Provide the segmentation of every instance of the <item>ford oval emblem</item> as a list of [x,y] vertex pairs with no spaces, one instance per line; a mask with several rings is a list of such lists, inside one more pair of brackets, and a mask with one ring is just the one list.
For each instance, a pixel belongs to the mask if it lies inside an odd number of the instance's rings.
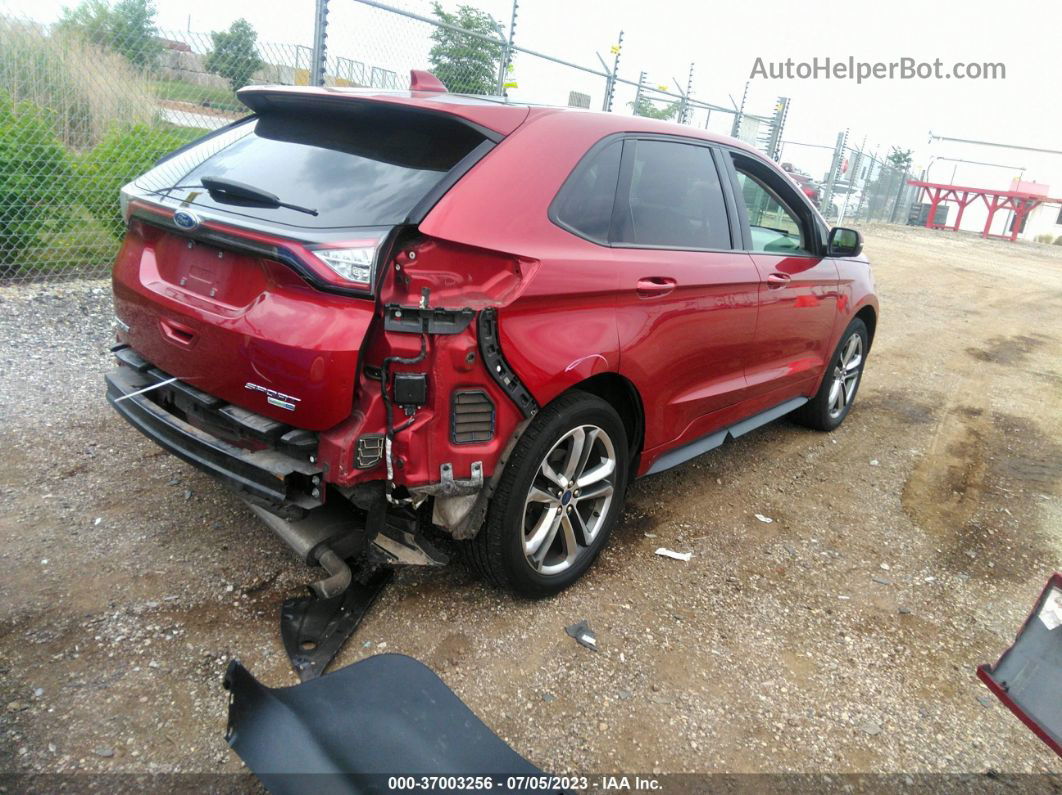
[[194,213],[183,210],[179,210],[174,213],[173,220],[176,225],[181,228],[187,230],[192,230],[196,228],[200,225],[200,220]]

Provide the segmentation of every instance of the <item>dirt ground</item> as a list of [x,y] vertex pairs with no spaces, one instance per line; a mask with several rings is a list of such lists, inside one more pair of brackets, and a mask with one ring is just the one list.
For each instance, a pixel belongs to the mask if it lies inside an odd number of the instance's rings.
[[[432,667],[485,722],[522,754],[551,772],[1062,772],[1060,761],[976,681],[974,670],[1007,648],[1051,572],[1062,567],[1062,247],[998,242],[902,227],[874,227],[866,232],[883,311],[855,409],[838,432],[820,435],[783,420],[669,473],[635,483],[623,522],[596,567],[575,587],[548,602],[525,602],[486,587],[461,567],[401,573],[332,667],[384,651],[409,654]],[[110,365],[111,313],[106,283],[0,289],[0,416],[0,603],[0,771],[240,772],[245,769],[223,740],[227,700],[220,681],[228,659],[236,656],[269,686],[295,684],[278,636],[278,606],[313,577],[233,496],[129,428],[105,403],[101,378]],[[578,646],[563,629],[582,618],[597,632],[599,652]],[[659,545],[694,554],[689,563],[654,556]]]

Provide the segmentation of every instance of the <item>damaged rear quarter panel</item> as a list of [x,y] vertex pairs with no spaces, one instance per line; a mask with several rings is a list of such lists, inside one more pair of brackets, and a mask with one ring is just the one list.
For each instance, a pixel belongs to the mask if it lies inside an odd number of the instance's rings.
[[595,115],[576,116],[545,110],[532,111],[528,121],[471,170],[434,208],[420,228],[427,235],[493,251],[506,252],[524,261],[540,263],[515,296],[498,301],[500,337],[505,357],[541,406],[579,382],[599,373],[619,370],[618,336],[614,313],[619,285],[618,257],[611,248],[586,241],[551,223],[547,210],[562,185],[590,147],[610,132]]

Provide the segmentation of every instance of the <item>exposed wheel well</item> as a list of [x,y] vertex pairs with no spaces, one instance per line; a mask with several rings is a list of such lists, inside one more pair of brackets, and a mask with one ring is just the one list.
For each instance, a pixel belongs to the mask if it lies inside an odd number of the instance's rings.
[[632,463],[641,450],[644,434],[644,411],[642,402],[637,389],[631,381],[617,373],[602,373],[576,384],[572,388],[596,395],[610,404],[622,418],[628,439]]
[[874,337],[876,324],[876,314],[874,310],[871,306],[865,306],[856,313],[856,317],[862,320],[866,325],[868,332],[868,348],[872,345]]

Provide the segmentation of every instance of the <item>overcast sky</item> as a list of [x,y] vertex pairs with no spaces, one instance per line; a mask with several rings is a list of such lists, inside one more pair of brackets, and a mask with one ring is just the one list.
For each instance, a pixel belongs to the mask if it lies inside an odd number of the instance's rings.
[[[1007,170],[961,166],[955,179],[1003,186],[1015,175],[1008,167],[1027,167],[1026,177],[1049,183],[1062,194],[1062,157],[928,142],[928,133],[1062,150],[1062,60],[1062,1],[1028,0],[1022,3],[976,0],[954,3],[899,0],[832,2],[780,0],[711,3],[680,0],[588,2],[577,0],[522,0],[516,35],[518,44],[596,68],[598,51],[608,60],[620,28],[625,32],[619,72],[634,80],[642,68],[656,84],[685,83],[690,61],[695,62],[694,96],[727,107],[732,96],[738,103],[756,59],[810,61],[813,57],[888,62],[907,56],[923,62],[941,58],[948,70],[955,61],[1004,63],[1006,80],[870,80],[858,86],[854,81],[752,79],[747,109],[768,115],[778,95],[792,100],[785,139],[832,146],[838,131],[848,127],[852,144],[885,153],[892,144],[915,150],[915,166],[926,167],[933,157],[948,156],[1004,164]],[[412,66],[426,66],[426,27],[346,0],[331,0],[330,52],[403,72]],[[311,43],[313,0],[157,0],[159,26],[164,29],[217,30],[244,16],[254,24],[263,42]],[[564,103],[571,88],[591,93],[594,108],[600,107],[603,80],[521,54],[515,62],[513,98]],[[45,21],[56,18],[64,4],[58,0],[0,0],[0,8]],[[787,144],[784,155],[813,173],[829,153]],[[469,0],[508,25],[512,0]],[[391,0],[391,4],[430,15],[430,0]],[[931,177],[949,182],[954,165],[937,162]],[[710,122],[713,129],[728,128],[727,117],[720,115]],[[627,104],[634,94],[621,90],[616,104]]]

